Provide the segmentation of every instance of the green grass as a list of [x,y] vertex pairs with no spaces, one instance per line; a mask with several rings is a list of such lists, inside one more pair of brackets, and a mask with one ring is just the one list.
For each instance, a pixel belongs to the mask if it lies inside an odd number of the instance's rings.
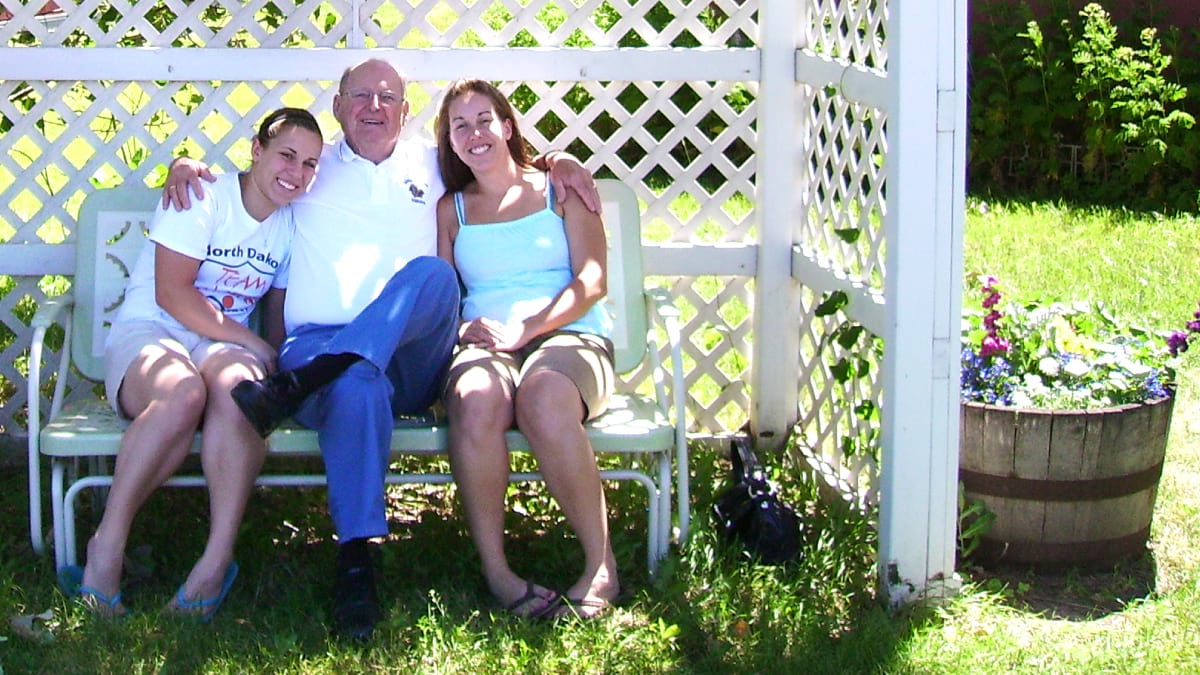
[[[329,578],[333,557],[322,490],[257,491],[239,541],[242,576],[211,626],[165,618],[159,613],[200,549],[207,505],[200,490],[163,491],[152,498],[135,526],[126,592],[137,615],[117,623],[90,619],[54,588],[52,560],[34,556],[26,539],[25,471],[9,466],[0,475],[0,667],[3,673],[78,673],[615,672],[990,673],[1197,672],[1200,663],[1200,468],[1200,403],[1193,382],[1200,371],[1194,358],[1185,363],[1149,553],[1112,569],[1055,573],[964,568],[964,592],[940,606],[918,606],[891,616],[875,597],[873,556],[877,542],[872,526],[844,506],[819,502],[813,482],[802,476],[786,482],[783,493],[806,514],[805,560],[788,568],[748,567],[716,541],[707,515],[712,493],[724,483],[725,461],[698,447],[694,466],[695,536],[688,549],[670,555],[658,580],[646,577],[642,494],[628,486],[609,488],[616,551],[628,597],[614,613],[595,623],[540,624],[512,620],[491,607],[452,488],[397,488],[392,491],[392,536],[384,546],[382,596],[388,617],[369,649],[332,642],[327,633]],[[967,269],[999,275],[1015,292],[1105,299],[1120,313],[1163,327],[1176,327],[1196,309],[1195,264],[1200,223],[1046,205],[973,205],[967,225]],[[510,553],[517,571],[552,585],[567,585],[580,563],[576,547],[541,489],[515,488]],[[55,611],[44,627],[55,639],[45,645],[21,636],[7,624],[11,615]],[[84,512],[81,537],[95,517]]]
[[[1200,257],[1200,224],[1194,215],[1168,218],[1159,215],[1098,208],[1073,208],[1058,204],[1012,204],[971,201],[968,211],[965,263],[966,272],[994,274],[1018,297],[1031,298],[1043,293],[1048,298],[1106,301],[1119,315],[1162,328],[1180,328],[1195,309],[1200,289],[1195,276],[1196,262]],[[977,297],[968,295],[964,303],[977,301]]]

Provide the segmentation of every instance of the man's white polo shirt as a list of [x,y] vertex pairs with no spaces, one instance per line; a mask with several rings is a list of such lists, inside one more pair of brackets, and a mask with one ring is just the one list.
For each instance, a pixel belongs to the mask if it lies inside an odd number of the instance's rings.
[[292,245],[290,278],[285,309],[285,321],[288,332],[303,324],[339,325],[349,323],[367,304],[377,297],[390,277],[417,256],[436,255],[436,205],[444,190],[433,145],[421,140],[400,141],[390,158],[377,165],[359,156],[343,140],[324,148],[317,177],[311,190],[293,203],[296,230]]

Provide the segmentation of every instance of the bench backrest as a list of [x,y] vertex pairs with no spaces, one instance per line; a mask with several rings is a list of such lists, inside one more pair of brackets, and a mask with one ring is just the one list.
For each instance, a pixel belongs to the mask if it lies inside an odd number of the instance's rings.
[[[113,317],[123,298],[129,274],[143,249],[146,233],[162,191],[139,186],[123,186],[96,191],[87,196],[81,208],[76,243],[76,271],[73,292],[77,300],[72,339],[72,359],[82,375],[94,380],[103,379],[104,343]],[[599,186],[608,238],[608,308],[614,319],[613,341],[616,349],[617,372],[625,373],[637,367],[646,353],[646,321],[643,296],[640,217],[636,196],[629,187],[615,180],[599,180]]]

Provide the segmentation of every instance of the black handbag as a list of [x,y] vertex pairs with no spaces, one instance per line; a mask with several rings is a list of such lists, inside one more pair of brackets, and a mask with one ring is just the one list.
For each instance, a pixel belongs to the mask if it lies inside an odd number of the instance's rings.
[[713,510],[718,529],[727,541],[736,542],[746,557],[754,561],[770,565],[783,564],[799,557],[801,524],[794,510],[779,499],[768,482],[765,470],[751,449],[747,439],[737,438],[731,442],[731,460],[733,468],[733,485],[720,492],[715,499]]

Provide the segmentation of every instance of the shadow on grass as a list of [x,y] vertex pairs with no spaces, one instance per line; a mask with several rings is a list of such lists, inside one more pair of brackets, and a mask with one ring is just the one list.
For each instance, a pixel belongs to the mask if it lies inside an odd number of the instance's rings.
[[[323,489],[257,490],[240,533],[237,557],[243,571],[226,602],[210,626],[159,614],[202,549],[209,505],[203,490],[159,490],[142,509],[130,539],[131,565],[123,588],[136,615],[119,622],[96,620],[65,599],[55,587],[52,559],[34,556],[27,540],[22,470],[0,473],[0,607],[20,615],[55,609],[55,617],[44,625],[55,641],[46,645],[9,634],[0,658],[2,672],[363,672],[859,672],[886,671],[913,627],[912,616],[892,617],[876,600],[874,568],[875,532],[869,521],[845,505],[818,503],[812,485],[789,485],[785,495],[802,513],[806,523],[803,560],[781,567],[752,566],[718,540],[708,516],[712,495],[729,471],[723,460],[698,451],[694,468],[694,532],[689,546],[668,556],[655,579],[645,569],[645,492],[627,484],[607,486],[614,549],[622,575],[623,598],[617,609],[599,621],[534,622],[515,619],[499,609],[488,594],[452,487],[397,487],[390,490],[391,535],[381,548],[380,598],[387,615],[368,648],[335,641],[328,632],[334,551]],[[509,556],[517,573],[552,587],[568,587],[582,567],[582,554],[542,486],[515,486],[509,495]],[[96,515],[83,508],[78,531],[83,542],[94,527]]]
[[1124,610],[1132,603],[1151,598],[1154,593],[1158,571],[1153,551],[1146,551],[1143,555],[1109,565],[1072,566],[990,565],[984,566],[970,565],[962,573],[985,590],[996,593],[1005,604],[1018,610],[1036,613],[1046,618],[1076,621],[1096,620]]

